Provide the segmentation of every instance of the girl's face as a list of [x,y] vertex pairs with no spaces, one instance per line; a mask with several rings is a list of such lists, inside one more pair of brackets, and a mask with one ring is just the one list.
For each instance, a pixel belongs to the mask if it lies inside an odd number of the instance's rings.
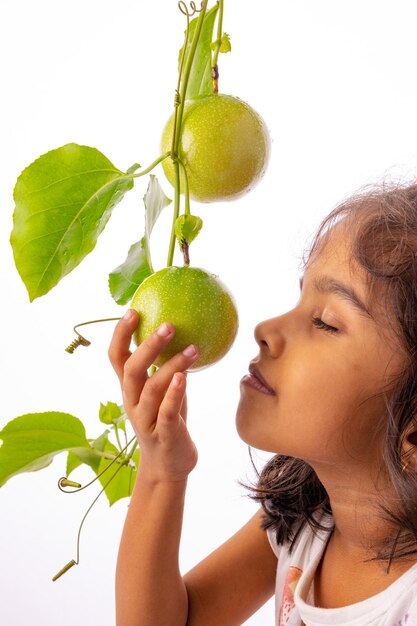
[[[252,363],[256,369],[241,381],[241,396],[237,411],[237,429],[242,439],[255,448],[301,458],[317,469],[319,465],[328,464],[351,468],[355,464],[380,464],[385,410],[384,394],[404,366],[405,356],[393,331],[384,324],[384,312],[378,309],[378,303],[369,301],[365,274],[351,259],[350,240],[343,222],[334,227],[326,242],[310,262],[302,279],[301,297],[295,308],[283,315],[260,323],[255,330],[255,337],[260,349],[259,354]],[[259,375],[267,386],[259,383]]]

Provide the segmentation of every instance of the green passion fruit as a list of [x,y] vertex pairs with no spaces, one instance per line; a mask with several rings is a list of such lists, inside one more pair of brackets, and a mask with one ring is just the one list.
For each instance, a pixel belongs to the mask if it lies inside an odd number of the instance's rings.
[[133,297],[130,306],[140,314],[139,324],[133,336],[134,342],[138,345],[164,322],[171,322],[175,327],[175,336],[164,351],[156,358],[155,365],[160,366],[170,358],[191,344],[197,344],[200,350],[200,358],[189,368],[196,370],[210,365],[221,359],[228,351],[234,341],[238,327],[238,316],[233,297],[225,285],[214,275],[201,268],[172,266],[159,270],[144,280],[138,288]]
[[[268,164],[270,149],[270,140],[269,133],[261,116],[245,102],[236,97],[223,94],[214,94],[210,96],[185,101],[178,154],[187,172],[191,199],[202,202],[211,202],[235,199],[250,191],[262,177]],[[170,117],[163,131],[161,142],[162,153],[171,150],[174,116]],[[175,185],[175,176],[172,158],[168,158],[163,161],[164,172],[171,184]],[[184,189],[183,179],[180,187]]]

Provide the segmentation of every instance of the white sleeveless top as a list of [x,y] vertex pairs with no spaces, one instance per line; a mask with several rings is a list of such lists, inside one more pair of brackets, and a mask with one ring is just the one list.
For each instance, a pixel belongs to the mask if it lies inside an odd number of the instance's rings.
[[276,618],[276,626],[339,626],[417,626],[417,564],[414,565],[384,591],[365,600],[342,608],[325,609],[314,606],[314,590],[313,585],[315,573],[321,559],[331,531],[320,531],[316,534],[306,525],[289,555],[288,545],[277,546],[274,530],[268,529],[267,534],[272,548],[278,559],[275,594]]

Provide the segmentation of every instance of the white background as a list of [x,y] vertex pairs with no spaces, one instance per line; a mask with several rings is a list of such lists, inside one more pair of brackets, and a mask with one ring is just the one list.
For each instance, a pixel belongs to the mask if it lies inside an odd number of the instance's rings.
[[[272,156],[266,177],[250,195],[234,203],[193,206],[206,225],[191,251],[193,264],[217,272],[233,291],[240,311],[240,332],[232,350],[219,365],[189,377],[190,429],[200,451],[200,462],[189,481],[181,559],[185,571],[235,531],[257,510],[237,481],[254,478],[247,449],[235,433],[234,418],[241,379],[257,350],[252,331],[257,322],[290,309],[297,298],[300,261],[303,247],[323,216],[358,187],[381,177],[413,177],[417,161],[416,2],[369,0],[268,0],[256,1],[226,0],[224,29],[232,36],[233,53],[221,58],[220,90],[246,99],[265,119],[273,139]],[[12,220],[14,183],[20,171],[42,153],[71,141],[97,147],[121,170],[137,161],[146,166],[158,155],[160,130],[171,112],[176,79],[176,61],[185,23],[174,1],[108,0],[0,0],[1,115],[0,120],[0,269],[2,285],[1,316],[1,425],[23,413],[55,409],[72,413],[83,420],[90,438],[103,431],[96,417],[100,401],[121,401],[117,381],[106,358],[112,325],[89,328],[92,347],[70,356],[63,349],[72,339],[72,325],[85,320],[122,314],[107,292],[107,273],[123,261],[129,246],[143,235],[143,179],[116,209],[94,252],[49,294],[31,304],[14,266],[9,241]],[[75,555],[75,540],[80,519],[97,492],[97,487],[73,496],[60,494],[55,483],[65,470],[65,455],[60,455],[46,471],[15,477],[0,490],[0,622],[1,626],[114,624],[114,570],[119,539],[128,501],[124,500],[110,508],[102,498],[87,519],[81,539],[81,564],[55,584],[50,577]],[[152,238],[155,266],[164,266],[170,217],[168,208]],[[246,624],[261,626],[274,623],[272,601]],[[157,173],[168,196],[171,190],[159,169]],[[260,468],[267,457],[254,454]],[[81,483],[90,474],[79,471]]]

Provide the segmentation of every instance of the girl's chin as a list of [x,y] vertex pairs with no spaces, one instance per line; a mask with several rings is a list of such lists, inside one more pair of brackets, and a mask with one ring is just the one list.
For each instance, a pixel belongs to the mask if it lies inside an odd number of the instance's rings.
[[246,416],[240,402],[237,409],[235,422],[236,424],[236,429],[238,434],[242,441],[248,444],[248,445],[252,445],[252,442],[248,440],[248,435],[250,434],[250,430],[248,422],[249,420],[248,416]]
[[260,450],[264,450],[268,449],[264,447],[266,443],[264,434],[263,438],[259,426],[259,421],[255,419],[253,410],[249,412],[245,410],[243,403],[239,403],[236,415],[236,421],[235,419],[237,433],[243,442],[252,447]]

